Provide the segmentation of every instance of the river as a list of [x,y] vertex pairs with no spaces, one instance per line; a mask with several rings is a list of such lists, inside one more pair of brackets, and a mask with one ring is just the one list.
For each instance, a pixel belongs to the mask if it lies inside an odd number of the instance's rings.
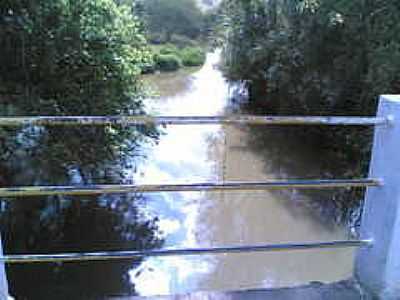
[[[296,191],[281,193],[265,191],[250,192],[204,192],[168,193],[148,194],[143,209],[148,216],[157,216],[166,247],[201,247],[311,241],[326,241],[347,238],[346,230],[338,226],[326,225],[321,218],[316,217],[309,205],[305,205],[307,199]],[[331,282],[351,277],[353,253],[351,249],[268,253],[232,254],[185,257],[148,258],[137,268],[130,271],[131,280],[140,295],[159,295],[214,290],[231,290],[299,285],[313,281]],[[147,159],[140,164],[134,178],[137,183],[185,183],[198,181],[249,180],[273,179],[283,176],[274,166],[276,155],[266,156],[264,150],[268,150],[268,144],[263,146],[263,151],[258,151],[254,144],[253,129],[245,126],[199,125],[185,126],[168,126],[164,131],[157,146],[147,148]],[[160,94],[147,109],[152,115],[221,115],[233,108],[230,102],[231,88],[217,67],[219,56],[217,52],[208,54],[207,62],[201,69],[149,76],[145,79],[159,89]],[[300,163],[304,170],[314,168]],[[267,130],[269,129],[257,126],[257,130]],[[287,155],[285,151],[277,154]]]

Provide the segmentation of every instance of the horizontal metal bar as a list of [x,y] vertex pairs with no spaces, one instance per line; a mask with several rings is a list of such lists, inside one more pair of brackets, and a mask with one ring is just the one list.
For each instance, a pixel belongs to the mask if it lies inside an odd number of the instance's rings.
[[147,250],[139,251],[120,251],[102,252],[80,253],[47,254],[31,255],[8,255],[0,256],[0,261],[11,264],[32,263],[43,263],[66,262],[117,260],[133,259],[141,257],[183,256],[231,253],[267,252],[290,251],[299,250],[322,249],[331,249],[368,246],[372,245],[372,240],[344,240],[340,241],[321,242],[305,243],[276,244],[262,245],[235,246],[227,247],[203,248],[171,249]]
[[0,188],[0,197],[16,197],[39,196],[62,195],[95,195],[125,193],[170,192],[176,192],[227,191],[241,191],[294,188],[299,189],[316,189],[337,188],[360,187],[371,187],[383,185],[381,181],[377,179],[344,179],[342,180],[285,180],[254,182],[235,182],[213,183],[168,184],[152,185],[99,185],[77,186],[38,186],[10,187]]
[[389,118],[369,117],[340,117],[330,116],[320,117],[316,116],[312,117],[300,116],[261,116],[243,115],[221,116],[164,116],[156,117],[140,115],[141,116],[47,116],[25,117],[0,117],[0,126],[42,125],[55,126],[82,126],[95,125],[99,126],[112,125],[193,125],[216,124],[242,124],[265,125],[328,125],[332,126],[337,125],[366,126],[377,125],[384,125],[390,122]]

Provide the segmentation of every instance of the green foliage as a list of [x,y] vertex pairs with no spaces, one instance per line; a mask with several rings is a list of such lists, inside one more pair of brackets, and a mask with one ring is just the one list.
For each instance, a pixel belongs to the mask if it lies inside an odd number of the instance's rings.
[[[257,107],[261,113],[291,115],[374,115],[378,96],[387,93],[400,93],[400,65],[399,54],[400,40],[398,19],[400,14],[400,8],[397,0],[381,1],[357,0],[353,1],[315,0],[297,1],[275,0],[270,1],[256,0],[227,0],[223,2],[224,11],[220,19],[220,35],[226,40],[224,69],[230,80],[241,81],[246,84],[253,107]],[[327,162],[335,161],[335,168],[328,168],[332,176],[339,177],[365,176],[368,167],[371,132],[365,129],[334,129],[329,131],[317,128],[304,131],[327,156]],[[359,203],[360,195],[350,195],[350,201],[348,193],[333,197],[344,215]]]
[[206,58],[206,54],[204,50],[198,47],[188,47],[183,49],[182,48],[181,54],[183,65],[188,66],[200,66],[204,64]]
[[[1,74],[3,83],[11,89],[17,89],[16,85],[24,83],[34,90],[29,95],[28,107],[20,106],[30,114],[38,114],[37,101],[30,101],[34,97],[42,99],[47,106],[40,105],[40,113],[45,114],[61,113],[56,106],[62,105],[64,114],[79,114],[83,112],[94,114],[103,113],[107,110],[113,114],[123,106],[127,110],[141,104],[136,96],[141,65],[150,60],[150,53],[146,48],[146,41],[143,34],[139,31],[139,22],[130,12],[127,6],[117,6],[112,0],[84,0],[72,2],[60,1],[41,2],[19,12],[17,2],[12,4],[12,16],[7,16],[12,20],[19,20],[16,15],[24,14],[22,21],[26,25],[21,27],[10,24],[5,31],[2,39]],[[101,100],[84,103],[83,98],[92,98],[96,96]],[[15,48],[20,52],[14,54]],[[78,101],[81,105],[77,106]]]
[[199,38],[202,32],[203,24],[203,15],[195,0],[143,0],[144,12],[146,21],[150,36],[152,42],[161,43],[171,42],[173,35],[177,35],[184,36],[191,39],[195,39]]
[[185,47],[194,47],[198,45],[198,41],[194,40],[182,35],[173,34],[171,37],[170,42],[172,44],[181,49]]
[[[143,66],[150,63],[152,54],[148,48],[138,20],[127,6],[118,6],[111,0],[89,0],[71,1],[58,0],[49,2],[37,1],[28,5],[23,1],[1,2],[0,74],[1,91],[7,96],[1,98],[4,109],[11,106],[14,114],[29,115],[103,115],[136,114],[142,113],[142,103],[143,95],[139,78]],[[138,141],[146,136],[156,137],[156,132],[150,128],[142,128],[138,131],[121,128],[83,128],[46,128],[37,138],[35,153],[37,159],[46,161],[53,160],[48,164],[53,168],[59,168],[58,173],[65,174],[71,166],[80,166],[88,177],[92,177],[91,172],[104,163],[121,157],[119,152],[114,151],[127,141]],[[134,154],[135,144],[126,147]]]
[[[145,96],[140,83],[139,76],[145,66],[152,63],[152,54],[147,45],[141,24],[132,7],[110,0],[55,0],[49,1],[5,0],[0,2],[0,107],[2,115],[131,115],[143,113],[143,100]],[[25,126],[17,129],[1,129],[0,134],[0,184],[4,186],[25,185],[48,185],[110,183],[126,183],[129,179],[125,178],[124,170],[135,167],[133,158],[140,154],[140,144],[158,138],[158,132],[152,127],[127,128],[123,126],[93,127],[37,127]],[[79,241],[83,249],[100,250],[105,249],[109,237],[114,250],[131,248],[158,247],[161,241],[156,237],[156,222],[140,219],[132,197],[124,202],[108,197],[67,199],[62,197],[44,197],[37,199],[33,198],[2,203],[2,231],[6,233],[6,251],[10,253],[43,252],[79,249]],[[56,298],[75,299],[83,295],[98,298],[123,291],[132,291],[126,272],[132,264],[103,264],[100,273],[114,275],[103,279],[99,289],[78,282],[77,269],[81,271],[80,277],[91,278],[99,271],[95,264],[82,266],[77,265],[68,267],[53,265],[41,269],[32,267],[31,275],[41,281],[41,291],[35,289],[39,299],[55,284],[69,280],[69,291],[63,290],[68,296],[58,294]],[[9,267],[13,278],[18,278],[11,287],[12,293],[18,297],[25,298],[35,293],[21,275],[25,268]],[[132,224],[128,225],[123,219],[128,212],[132,217]],[[114,203],[104,204],[105,199]],[[84,229],[91,229],[92,235]],[[132,239],[132,233],[139,235]]]
[[175,71],[181,68],[182,66],[182,62],[180,58],[177,55],[173,54],[159,54],[155,55],[155,61],[157,69],[164,71],[170,72],[171,71]]
[[200,66],[204,64],[206,57],[206,53],[202,48],[198,47],[186,47],[182,49],[179,48],[173,44],[166,44],[162,45],[153,45],[152,48],[153,52],[155,53],[153,58],[154,66],[151,71],[159,70],[160,71],[175,71],[184,66],[191,67],[196,66]]
[[148,67],[144,72],[153,72],[157,70],[164,71],[174,71],[178,69],[183,65],[188,66],[198,66],[203,64],[205,60],[205,53],[198,48],[199,40],[203,40],[211,23],[208,20],[208,14],[202,12],[196,0],[143,0],[141,4],[143,8],[143,17],[146,21],[149,38],[153,45],[154,61],[153,67]]
[[[28,5],[22,1],[1,2],[2,20],[3,24],[1,33],[0,77],[1,87],[5,95],[3,102],[3,107],[12,106],[14,114],[27,115],[103,115],[136,114],[142,113],[142,103],[143,95],[138,77],[142,70],[143,65],[151,61],[151,53],[148,48],[138,20],[127,6],[118,6],[111,0],[82,0],[73,2],[61,0],[47,2],[39,1]],[[32,136],[34,147],[29,148],[29,154],[39,162],[37,168],[47,170],[39,173],[46,177],[40,180],[56,183],[67,180],[69,170],[78,166],[86,179],[97,177],[98,170],[103,168],[105,164],[118,164],[125,167],[131,156],[137,154],[138,144],[147,137],[157,137],[153,128],[126,129],[121,127],[107,128],[98,127],[64,128],[43,128],[41,135]]]
[[179,55],[179,51],[178,47],[172,44],[165,44],[158,48],[158,53],[163,55],[167,55],[170,54],[178,56]]

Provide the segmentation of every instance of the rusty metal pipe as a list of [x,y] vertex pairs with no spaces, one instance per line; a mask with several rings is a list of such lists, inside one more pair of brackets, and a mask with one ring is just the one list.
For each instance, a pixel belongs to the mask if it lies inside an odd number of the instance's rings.
[[205,183],[175,184],[143,185],[99,185],[77,186],[32,186],[10,187],[0,188],[0,197],[19,197],[40,196],[63,195],[96,195],[107,194],[130,193],[167,192],[193,192],[216,191],[249,191],[279,189],[326,189],[341,188],[364,187],[375,187],[380,186],[384,183],[378,179],[333,179],[331,180],[276,180],[257,182],[243,182]]

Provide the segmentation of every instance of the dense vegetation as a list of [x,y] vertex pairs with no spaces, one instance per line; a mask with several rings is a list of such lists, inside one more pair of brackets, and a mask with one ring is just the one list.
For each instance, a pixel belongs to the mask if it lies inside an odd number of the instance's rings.
[[174,71],[184,66],[201,66],[205,61],[205,52],[204,47],[207,34],[207,22],[208,15],[201,10],[196,0],[142,0],[141,3],[143,18],[145,22],[149,41],[153,44],[154,64],[146,71],[152,71],[156,70],[165,71]]
[[[143,113],[143,93],[139,77],[143,69],[152,59],[141,25],[133,7],[110,0],[55,0],[51,1],[3,0],[0,4],[0,107],[2,115],[111,115]],[[153,248],[161,246],[156,221],[144,217],[136,207],[141,198],[135,194],[122,197],[33,197],[2,200],[1,221],[2,236],[6,253],[47,253],[71,251],[91,251]],[[0,128],[0,181],[2,186],[83,184],[100,183],[128,183],[124,171],[134,167],[134,157],[140,154],[140,143],[157,139],[158,134],[154,128],[146,127],[130,129],[121,126],[97,127],[39,127],[26,126],[19,128]],[[141,260],[113,263],[99,263],[93,264],[8,266],[11,294],[22,299],[89,299],[117,293],[133,293],[134,289],[126,272]]]
[[167,43],[172,41],[172,39],[178,36],[193,40],[199,38],[201,34],[203,24],[203,15],[195,0],[144,0],[143,2],[146,22],[148,25],[151,41],[158,43]]
[[204,49],[198,46],[188,46],[179,48],[173,44],[165,44],[157,46],[153,45],[152,47],[154,55],[153,57],[154,65],[150,71],[160,70],[163,71],[175,71],[179,69],[184,66],[187,67],[193,67],[200,66],[204,64],[206,58],[206,54]]
[[[400,26],[398,19],[400,8],[398,0],[223,0],[219,10],[206,13],[192,0],[1,0],[0,5],[0,108],[2,116],[31,115],[128,115],[143,114],[145,93],[139,78],[141,73],[158,70],[173,71],[183,66],[200,66],[205,60],[205,43],[212,27],[217,26],[216,36],[224,46],[224,72],[231,81],[244,83],[249,95],[248,109],[255,113],[289,115],[371,115],[375,114],[377,95],[387,93],[400,93]],[[138,207],[142,200],[142,195],[127,195],[92,197],[32,197],[0,200],[1,231],[6,253],[49,253],[85,251],[149,249],[163,246],[158,231],[157,220],[143,215]],[[135,168],[136,158],[141,155],[141,144],[157,141],[159,133],[152,127],[127,128],[122,126],[94,127],[58,127],[25,125],[18,128],[0,127],[0,186],[89,184],[100,183],[132,183],[126,174]],[[22,299],[97,299],[113,294],[135,294],[127,272],[142,261],[137,259],[132,261],[71,264],[7,266],[12,295]],[[307,128],[290,136],[317,148],[326,159],[327,176],[339,178],[366,176],[371,133],[368,129]],[[347,218],[362,198],[359,191],[343,191],[330,198],[342,220]]]
[[[378,95],[388,93],[400,93],[400,39],[398,18],[400,14],[400,5],[398,0],[375,1],[371,0],[339,1],[335,0],[300,0],[296,1],[278,0],[225,0],[223,3],[221,23],[223,42],[226,42],[224,67],[226,75],[233,81],[239,81],[244,83],[248,91],[252,110],[265,114],[298,115],[375,115]],[[303,130],[302,142],[306,139],[326,157],[326,170],[330,172],[329,176],[342,178],[365,176],[368,167],[371,131],[364,129],[327,129],[317,128]],[[359,207],[360,192],[346,191],[331,198],[337,209],[337,213],[346,219],[353,208]]]

